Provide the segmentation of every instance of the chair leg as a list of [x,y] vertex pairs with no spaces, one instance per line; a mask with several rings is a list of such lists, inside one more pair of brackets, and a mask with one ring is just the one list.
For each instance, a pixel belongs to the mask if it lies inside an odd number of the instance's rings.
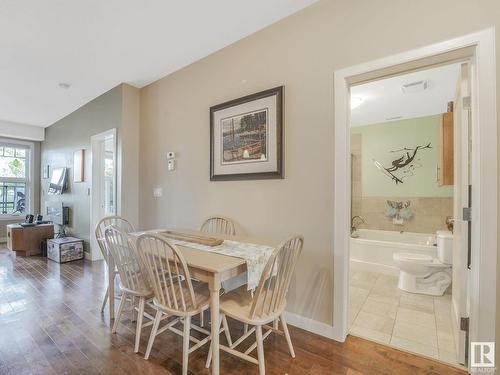
[[226,339],[228,343],[228,346],[232,346],[232,341],[228,325],[226,316],[224,315],[222,315],[222,322]]
[[204,327],[204,311],[203,309],[200,313],[200,327]]
[[105,308],[107,301],[109,297],[109,285],[106,289],[106,290],[103,301],[101,307],[101,312],[103,312]]
[[147,348],[144,359],[148,360],[154,341],[157,334],[157,331],[161,320],[162,312],[159,310],[157,310],[153,324],[153,325],[148,343]]
[[115,317],[114,323],[112,329],[112,333],[116,333],[117,328],[123,309],[126,302],[126,293],[123,293],[122,291],[122,296],[120,302],[117,314]]
[[185,316],[184,319],[183,341],[183,358],[182,371],[182,375],[187,375],[188,373],[188,368],[189,348],[190,336],[191,320],[191,316]]
[[136,331],[135,344],[134,351],[136,354],[139,350],[139,347],[141,335],[142,325],[144,315],[145,301],[145,297],[140,297],[139,301],[138,316],[137,315]]
[[131,321],[134,322],[136,322],[137,318],[135,306],[136,299],[135,296],[132,296],[131,300],[132,310],[132,317]]
[[256,332],[257,350],[258,354],[259,370],[259,375],[265,375],[265,363],[264,354],[263,343],[262,326],[258,325],[256,327]]
[[291,340],[287,325],[286,321],[283,315],[283,313],[280,317],[282,323],[283,329],[287,343],[288,343],[289,350],[292,357],[293,358],[295,358],[295,354]]
[[206,361],[205,367],[208,369],[209,368],[211,364],[212,354],[212,342],[210,342],[209,350],[208,355]]
[[[210,344],[209,351],[206,362],[205,367],[208,368],[210,367],[212,358],[212,352],[213,348],[212,343],[213,343],[211,340]],[[222,315],[221,317],[221,321],[219,323],[219,329],[220,331],[220,326],[222,323]]]

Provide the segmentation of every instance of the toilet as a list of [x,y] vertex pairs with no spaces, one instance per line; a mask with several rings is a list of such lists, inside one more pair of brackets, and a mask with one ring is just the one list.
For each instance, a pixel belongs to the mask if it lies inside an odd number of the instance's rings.
[[451,283],[452,279],[453,241],[452,233],[448,231],[436,231],[437,245],[437,258],[424,254],[400,252],[393,255],[393,259],[400,270],[399,280],[398,285],[399,289],[409,292],[437,296],[442,296]]

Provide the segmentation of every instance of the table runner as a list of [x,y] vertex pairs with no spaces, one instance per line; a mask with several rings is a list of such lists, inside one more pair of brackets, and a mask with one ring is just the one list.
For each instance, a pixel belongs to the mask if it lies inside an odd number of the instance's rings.
[[221,245],[215,246],[209,246],[196,243],[173,239],[169,239],[169,242],[173,244],[210,252],[241,258],[245,260],[247,265],[247,289],[252,290],[257,287],[263,270],[274,250],[274,248],[269,246],[241,242],[230,240],[225,240]]

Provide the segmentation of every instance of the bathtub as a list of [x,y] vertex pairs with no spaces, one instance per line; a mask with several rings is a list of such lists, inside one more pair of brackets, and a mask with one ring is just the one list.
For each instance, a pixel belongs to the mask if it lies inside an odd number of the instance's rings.
[[393,275],[399,275],[399,270],[393,260],[393,254],[399,252],[405,252],[429,255],[433,257],[437,257],[436,238],[436,234],[431,234],[404,232],[364,229],[357,230],[359,237],[350,239],[350,263],[353,270],[357,269]]

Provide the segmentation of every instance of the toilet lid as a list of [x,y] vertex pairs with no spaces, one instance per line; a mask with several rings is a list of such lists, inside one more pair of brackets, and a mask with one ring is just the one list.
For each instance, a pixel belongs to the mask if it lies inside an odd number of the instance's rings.
[[416,263],[432,263],[433,261],[433,257],[428,255],[423,254],[407,253],[399,253],[395,255],[398,260],[406,261],[410,261]]

